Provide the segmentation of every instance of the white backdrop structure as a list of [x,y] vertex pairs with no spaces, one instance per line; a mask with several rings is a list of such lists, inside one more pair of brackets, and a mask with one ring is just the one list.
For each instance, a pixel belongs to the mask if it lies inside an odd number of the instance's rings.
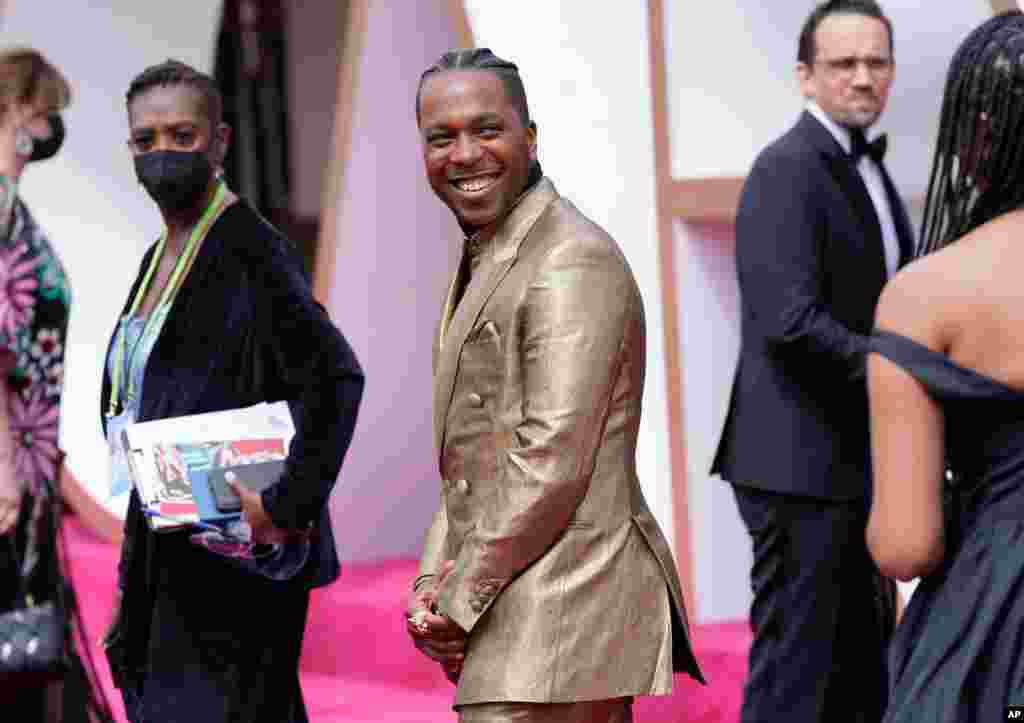
[[437,459],[433,447],[431,346],[447,285],[461,249],[461,235],[449,211],[434,196],[424,177],[414,107],[419,74],[458,41],[442,0],[425,0],[410,4],[368,2],[357,11],[366,15],[350,107],[338,108],[352,119],[349,149],[340,170],[337,206],[337,245],[325,303],[351,343],[366,372],[366,386],[355,436],[331,504],[342,558],[364,560],[393,556],[418,556],[425,531],[441,498]]

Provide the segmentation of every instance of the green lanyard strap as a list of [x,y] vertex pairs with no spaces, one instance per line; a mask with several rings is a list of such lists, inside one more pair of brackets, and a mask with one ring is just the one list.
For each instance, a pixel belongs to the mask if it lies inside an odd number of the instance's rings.
[[[135,359],[135,351],[148,334],[156,332],[156,325],[161,324],[165,314],[157,312],[162,308],[171,304],[183,282],[185,271],[195,253],[197,245],[206,234],[222,204],[226,195],[226,183],[219,181],[214,196],[191,233],[185,247],[176,262],[169,279],[165,284],[158,302],[152,313],[148,317],[143,330],[128,362],[131,365]],[[111,371],[111,393],[107,416],[112,417],[117,413],[120,399],[121,374],[126,361],[127,345],[125,330],[122,321],[115,356],[115,362]],[[166,228],[160,238],[150,263],[133,299],[128,312],[128,318],[135,314],[144,298],[164,252],[167,239]],[[130,384],[132,375],[128,369]]]

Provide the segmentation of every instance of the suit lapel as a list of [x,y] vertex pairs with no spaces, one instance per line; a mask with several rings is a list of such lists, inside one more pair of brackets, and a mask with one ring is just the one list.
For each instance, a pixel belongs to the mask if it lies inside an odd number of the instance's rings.
[[489,272],[482,274],[475,274],[456,308],[446,333],[441,341],[437,373],[435,377],[434,420],[435,439],[439,453],[443,448],[445,422],[450,405],[458,370],[461,349],[485,304],[513,264],[515,258],[510,258],[502,263],[491,266]]
[[860,174],[830,131],[809,113],[805,111],[800,122],[806,136],[823,156],[827,168],[848,200],[860,224],[865,236],[865,248],[872,256],[872,262],[883,281],[887,276],[884,246],[880,222],[865,183]]
[[[459,264],[450,284],[438,330],[438,336],[435,347],[436,352],[440,352],[448,329],[452,320],[458,300],[457,296],[459,289],[463,287],[465,278],[469,273],[469,259],[464,249]],[[435,357],[435,366],[438,361]]]
[[[515,263],[521,244],[544,211],[559,196],[550,180],[544,178],[515,206],[489,246],[492,259],[481,261],[482,267],[471,279],[461,300],[455,299],[459,278],[458,273],[450,290],[444,318],[448,319],[448,323],[442,321],[438,342],[438,356],[434,382],[434,436],[439,459],[443,449],[447,414],[450,406],[462,348],[485,305]],[[464,252],[459,272],[469,263]]]
[[884,246],[880,221],[863,179],[855,167],[844,157],[828,157],[827,160],[833,176],[848,199],[860,223],[865,235],[866,247],[874,252],[882,272],[886,276]]

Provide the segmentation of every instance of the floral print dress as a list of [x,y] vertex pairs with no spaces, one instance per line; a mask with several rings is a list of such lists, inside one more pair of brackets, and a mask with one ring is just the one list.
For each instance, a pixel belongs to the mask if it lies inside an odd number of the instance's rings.
[[[15,593],[23,587],[18,580],[23,575],[29,591],[39,600],[53,600],[59,585],[63,588],[67,625],[81,631],[81,620],[72,583],[59,554],[60,544],[50,529],[49,520],[55,517],[59,525],[59,502],[49,494],[59,495],[57,478],[62,455],[57,442],[70,297],[66,274],[46,237],[20,199],[13,205],[9,236],[0,235],[0,354],[13,355],[14,363],[7,373],[9,428],[12,436],[16,483],[27,495],[12,550],[4,544],[0,558],[0,614],[20,603]],[[48,690],[43,687],[25,691],[4,707],[3,720],[31,721],[52,720],[114,720],[102,695],[90,683],[98,678],[89,656],[78,655],[75,636],[67,636],[65,656],[69,666],[63,678],[63,702],[51,707]]]
[[58,444],[58,427],[64,368],[64,354],[70,304],[70,291],[65,272],[50,244],[26,207],[19,199],[13,209],[14,216],[9,237],[0,240],[0,347],[14,355],[15,363],[6,380],[9,386],[8,403],[9,424],[14,441],[14,460],[17,479],[31,495],[44,497],[55,487],[61,453]]

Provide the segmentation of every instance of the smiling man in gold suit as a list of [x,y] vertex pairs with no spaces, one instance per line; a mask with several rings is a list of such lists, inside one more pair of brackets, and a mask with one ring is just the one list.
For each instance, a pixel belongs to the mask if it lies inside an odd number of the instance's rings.
[[441,664],[456,687],[455,706],[463,723],[511,721],[630,722],[633,696],[670,693],[675,669],[703,680],[689,643],[685,609],[671,552],[645,501],[634,466],[645,370],[645,325],[641,295],[622,251],[610,236],[560,196],[537,162],[537,133],[516,66],[481,48],[448,52],[422,76],[416,105],[427,177],[436,194],[452,210],[466,235],[463,255],[445,304],[435,348],[434,424],[442,481],[441,503],[427,537],[420,570],[408,603],[408,628],[418,648]]

